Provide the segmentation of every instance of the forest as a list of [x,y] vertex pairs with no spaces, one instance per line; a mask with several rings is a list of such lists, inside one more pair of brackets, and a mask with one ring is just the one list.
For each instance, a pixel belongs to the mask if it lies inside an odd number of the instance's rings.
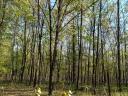
[[0,0],[0,96],[128,96],[128,0]]

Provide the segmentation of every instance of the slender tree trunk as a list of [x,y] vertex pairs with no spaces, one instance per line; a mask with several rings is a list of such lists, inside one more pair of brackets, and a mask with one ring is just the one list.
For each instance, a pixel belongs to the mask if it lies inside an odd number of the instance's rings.
[[[90,39],[89,43],[88,47],[89,45],[88,54],[88,63],[87,76],[87,84],[89,84],[90,78],[90,63],[91,65],[90,58],[91,46],[91,41]],[[90,34],[90,38],[92,34],[92,20],[91,22]]]
[[35,54],[35,34],[33,26],[32,27],[32,36],[31,47],[31,51],[30,49],[31,53],[31,54],[30,58],[31,56],[30,63],[30,78],[29,83],[30,85],[33,81],[34,73],[34,69],[35,57],[34,52]]
[[125,39],[124,46],[124,56],[125,68],[125,83],[127,87],[128,83],[128,75],[127,77],[128,71],[128,65],[127,56],[126,52],[127,54],[127,49],[126,36],[126,32],[125,31],[126,31],[125,27],[127,26],[124,24],[124,32],[125,32],[124,35],[125,33],[124,38]]
[[[61,25],[61,15],[62,5],[62,1],[64,0],[59,0],[58,3],[58,9],[57,18],[56,27],[55,38],[54,47],[53,51],[52,60],[50,64],[50,68],[49,81],[49,96],[53,95],[52,94],[52,88],[53,90],[52,86],[53,87],[52,81],[53,77],[52,79],[53,75],[53,70],[56,63],[57,52],[57,48],[59,33]],[[49,14],[51,14],[50,1],[49,2]],[[49,18],[51,22],[51,15],[49,15]],[[51,27],[51,24],[50,25]],[[50,27],[50,29],[51,29],[51,28]],[[51,34],[51,31],[50,32]],[[51,37],[51,36],[50,35],[50,37]],[[50,41],[51,41],[51,40],[50,39]],[[51,48],[50,47],[50,49],[51,49]]]
[[[36,24],[32,24],[31,29],[32,33],[31,37],[32,37],[31,41],[31,45],[29,46],[31,46],[30,53],[30,59],[31,57],[30,62],[30,70],[29,83],[30,85],[34,80],[34,73],[35,69],[34,71],[35,58],[35,49],[36,45],[35,47],[36,43],[35,45],[36,38],[34,25]],[[35,11],[33,7],[33,17],[35,15]]]
[[[93,31],[92,29],[93,33],[93,63],[92,76],[92,89],[94,96],[96,93],[96,80],[95,76],[96,74],[96,70],[95,57],[95,23],[96,21],[94,16],[93,21]],[[95,12],[95,8],[94,5],[92,11],[93,9],[93,14]]]
[[72,58],[73,62],[72,66],[73,64],[72,69],[72,73],[73,79],[72,77],[73,80],[72,81],[74,85],[76,81],[76,75],[75,77],[76,73],[76,58],[75,45],[75,41],[76,37],[75,39],[75,34],[73,34],[72,39],[72,47],[73,55]]
[[108,91],[108,96],[111,96],[111,90],[110,83],[109,74],[109,70],[107,70],[107,79]]
[[12,50],[11,55],[11,62],[12,64],[11,77],[12,82],[14,79],[15,74],[16,76],[15,72],[16,68],[15,69],[16,65],[15,52],[14,47],[15,49],[16,41],[16,33],[18,20],[17,18],[16,21],[13,35],[12,48],[11,52]]
[[121,88],[121,72],[120,59],[120,4],[119,0],[117,0],[117,58],[118,62],[117,60],[118,70],[118,89],[120,93],[122,89]]
[[20,76],[20,80],[22,83],[24,76],[25,69],[26,63],[26,45],[27,47],[26,43],[27,45],[26,37],[26,33],[27,23],[26,25],[27,21],[25,19],[24,24],[24,36],[23,47],[22,60],[21,72]]
[[51,10],[51,1],[49,0],[48,1],[49,15],[49,25],[50,39],[50,44],[49,53],[50,63],[50,67],[49,80],[49,91],[48,89],[49,93],[49,96],[52,95],[52,76],[53,72],[52,74],[53,69],[52,60],[52,23]]
[[59,55],[59,59],[57,65],[57,82],[61,81],[60,80],[60,72],[61,64],[62,60],[61,62],[62,58],[62,51],[63,45],[62,44],[64,43],[61,43]]
[[[81,14],[80,27],[80,33],[79,31],[80,36],[79,34],[80,37],[78,37],[79,41],[78,40],[79,44],[78,47],[79,45],[79,52],[78,59],[78,63],[77,76],[77,89],[79,89],[79,85],[80,73],[80,64],[82,63],[81,60],[82,56],[81,56],[82,42],[82,29],[83,17],[82,18],[83,14],[83,10],[81,7]],[[82,5],[80,6],[82,7]]]

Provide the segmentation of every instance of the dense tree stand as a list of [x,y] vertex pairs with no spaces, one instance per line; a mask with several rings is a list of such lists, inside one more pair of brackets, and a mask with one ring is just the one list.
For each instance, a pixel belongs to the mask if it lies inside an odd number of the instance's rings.
[[128,59],[127,61],[128,54],[128,50],[127,46],[128,42],[128,15],[127,0],[0,0],[0,93],[3,96],[7,93],[7,95],[23,95],[21,94],[28,96],[27,92],[32,96],[36,95],[40,96],[75,96],[109,96],[128,95]]

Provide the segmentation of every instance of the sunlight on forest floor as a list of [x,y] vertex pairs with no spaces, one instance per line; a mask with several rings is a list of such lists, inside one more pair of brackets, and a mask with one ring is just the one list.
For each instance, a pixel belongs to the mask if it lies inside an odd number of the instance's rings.
[[[0,85],[0,96],[37,96],[35,92],[35,89],[30,86],[27,86],[23,84],[3,84],[5,85],[1,84]],[[77,92],[73,92],[74,94],[72,96],[95,96],[90,93],[92,92],[87,91],[89,92],[85,91],[78,91]],[[53,95],[54,96],[62,96],[62,93],[67,92],[68,92],[68,90],[64,90],[66,91],[59,89],[61,90],[56,90],[58,89],[54,90]],[[127,91],[123,92],[120,94],[121,93],[114,91],[116,92],[112,92],[111,95],[112,96],[128,96],[128,92]],[[105,91],[100,91],[98,92],[97,90],[97,95],[94,95],[97,96],[108,96],[107,91],[108,90],[103,90]],[[42,89],[42,92],[41,96],[48,96],[47,93],[48,95],[46,88],[40,88]]]
[[[35,95],[34,91],[31,90],[30,92],[30,90],[22,92],[24,91],[22,90],[23,91],[19,90],[9,90],[7,91],[3,92],[5,93],[0,93],[0,96],[36,96],[36,93]],[[95,96],[90,94],[92,93],[87,93],[82,92],[72,95],[75,96]],[[113,93],[112,96],[128,96],[128,93],[122,93],[121,95],[118,93]],[[62,96],[61,92],[62,93],[61,91],[56,91],[58,92],[54,92],[53,95],[54,96]],[[48,92],[42,92],[41,96],[48,96],[47,93]],[[97,96],[109,96],[107,95],[94,95]],[[0,90],[0,92],[1,92],[1,91]]]
[[[1,86],[0,91],[0,96],[36,96],[35,92],[33,88],[28,88],[30,87],[26,88],[12,88],[14,87],[10,88],[12,87],[7,88],[3,88],[3,90]],[[93,96],[95,95],[90,94],[92,93],[82,91],[80,92],[74,92],[76,93],[72,95],[74,96]],[[121,95],[117,92],[114,93],[113,92],[111,96],[128,96],[128,92],[125,92],[121,93]],[[63,91],[62,90],[58,90],[53,92],[53,96],[62,96]],[[42,92],[41,96],[48,96],[47,93],[47,91],[42,91]],[[103,93],[101,92],[100,94],[96,95],[95,96],[109,96],[105,93]]]

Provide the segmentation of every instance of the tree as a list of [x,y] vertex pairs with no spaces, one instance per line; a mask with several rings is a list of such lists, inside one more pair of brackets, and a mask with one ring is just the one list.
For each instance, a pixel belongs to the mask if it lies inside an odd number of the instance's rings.
[[120,60],[120,4],[119,0],[117,0],[117,58],[118,62],[117,60],[118,68],[118,84],[119,92],[121,92],[121,69],[120,65],[121,67]]

